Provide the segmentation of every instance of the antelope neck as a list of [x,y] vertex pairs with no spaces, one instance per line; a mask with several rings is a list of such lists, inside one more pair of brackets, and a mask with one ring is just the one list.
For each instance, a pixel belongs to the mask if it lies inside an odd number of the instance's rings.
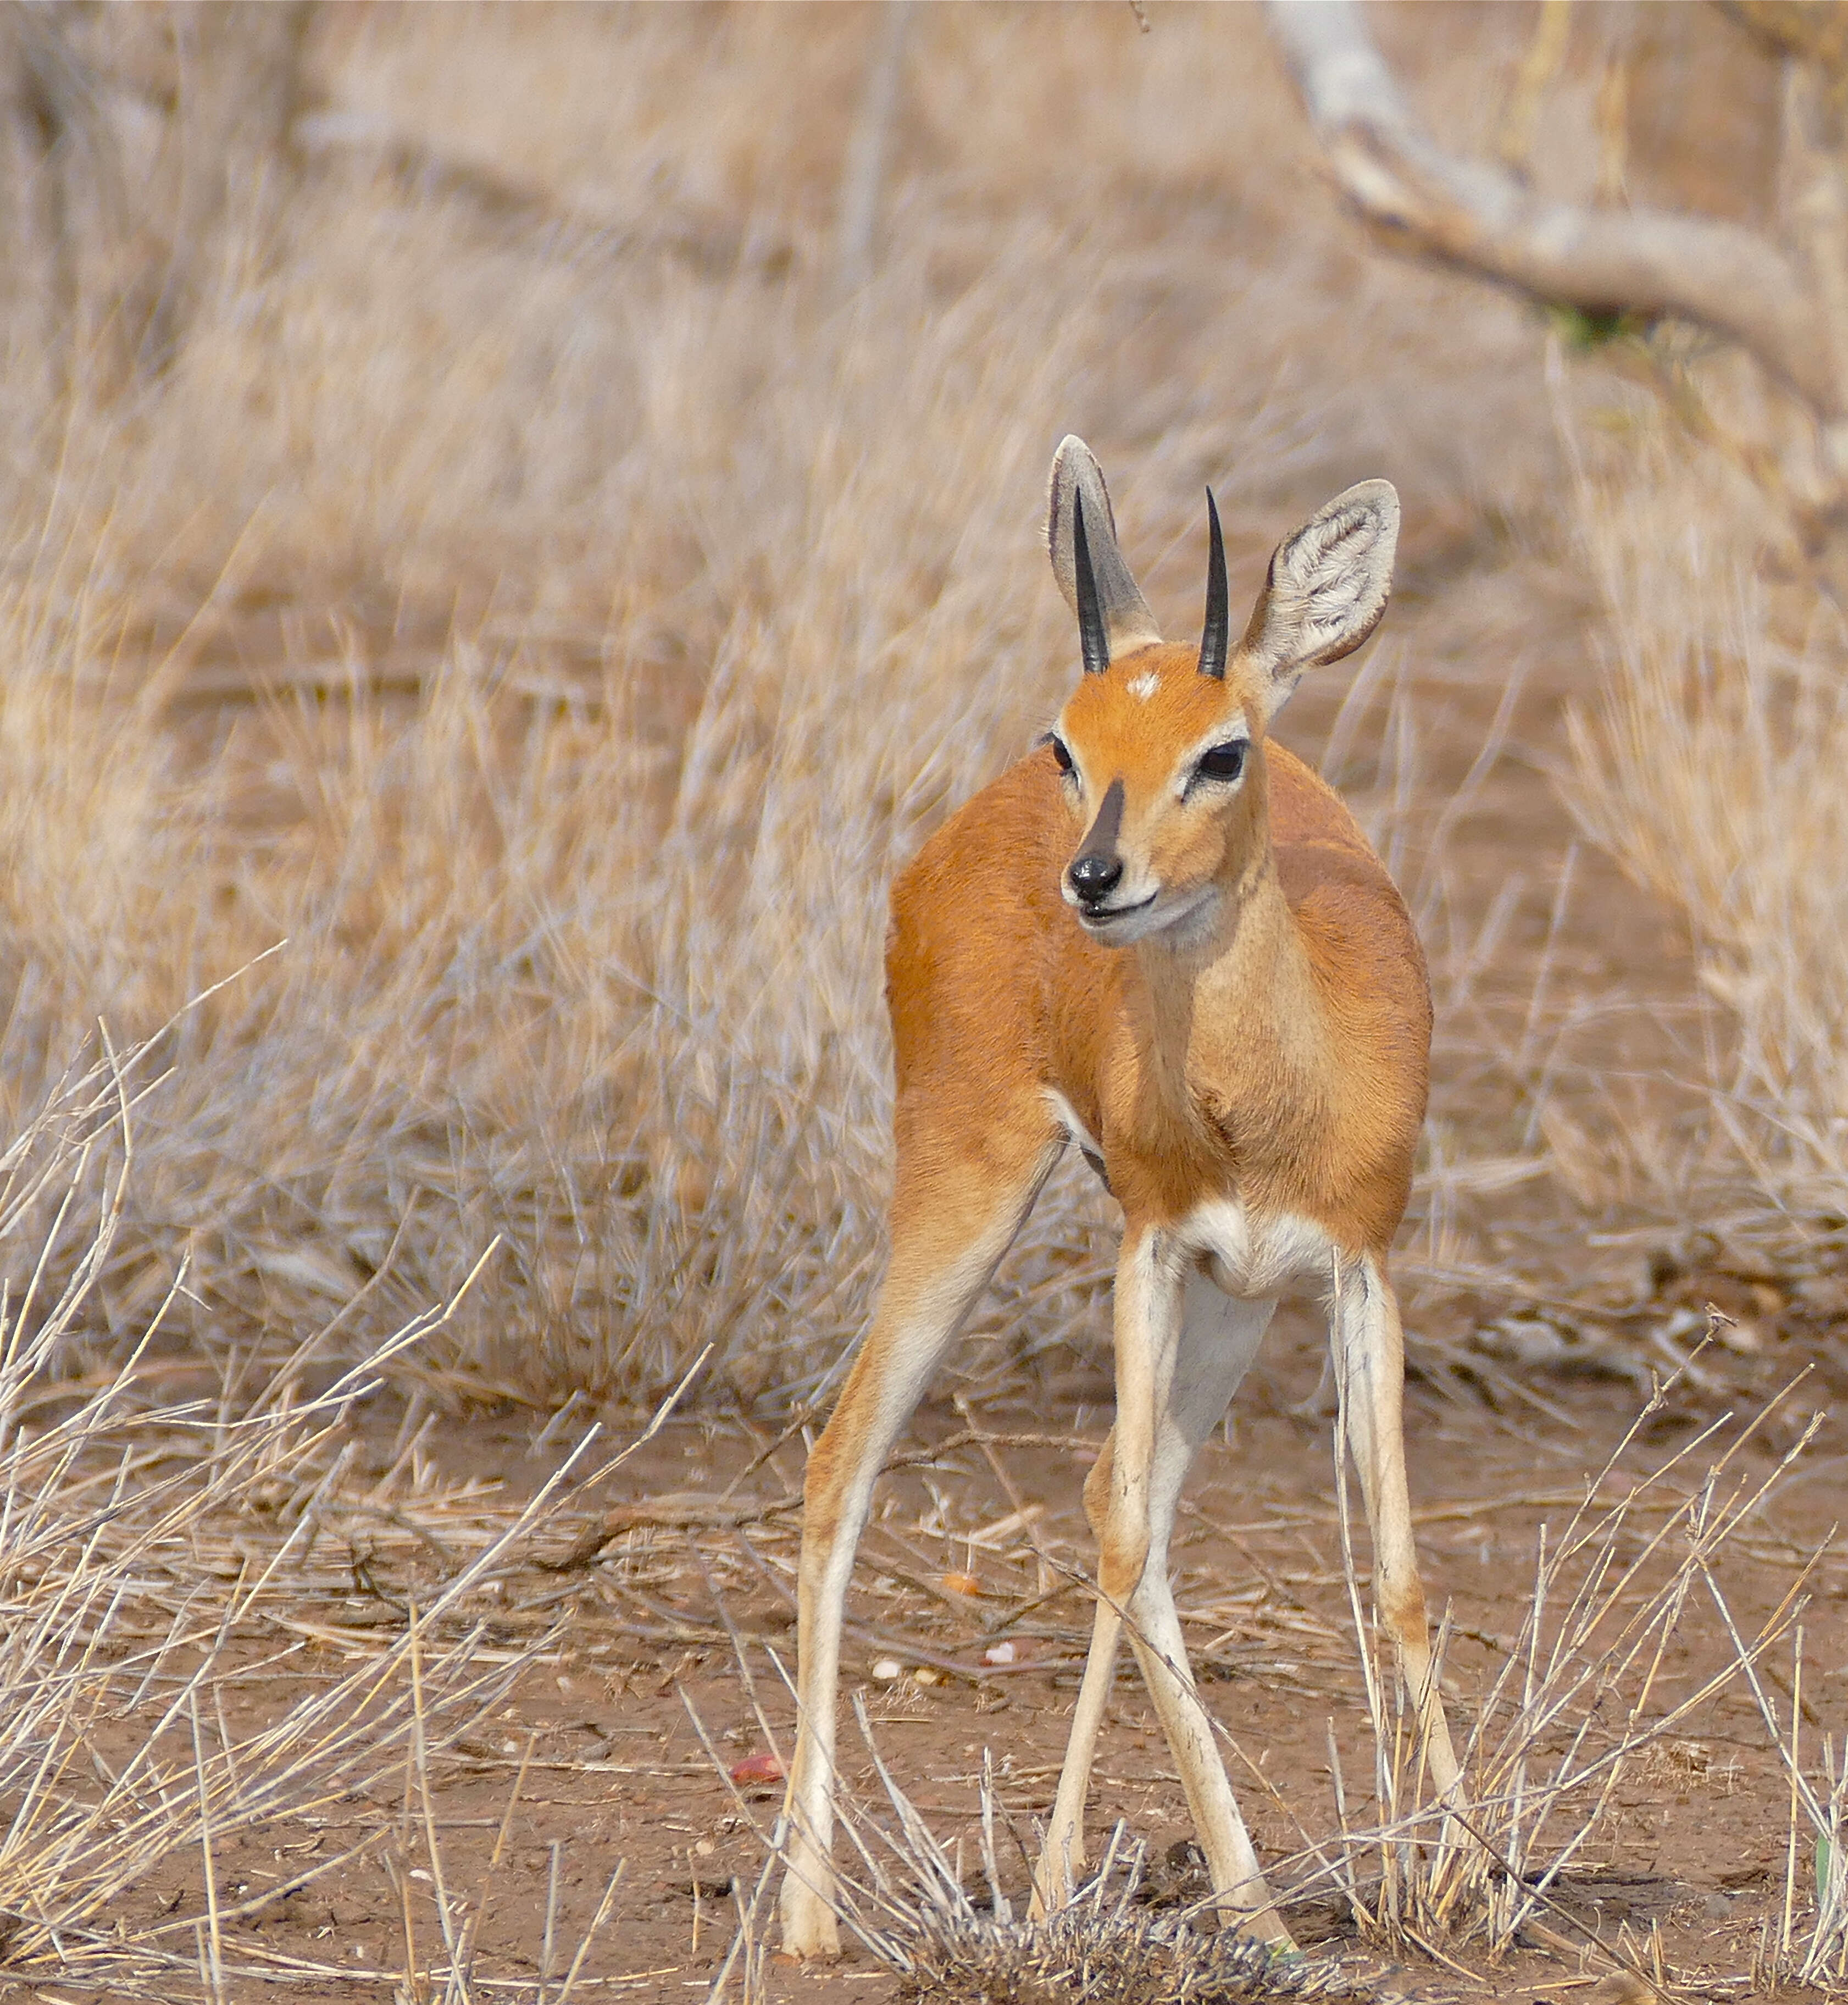
[[1258,1076],[1271,1080],[1310,1077],[1326,1043],[1326,1020],[1312,966],[1285,897],[1267,836],[1261,855],[1219,891],[1218,908],[1203,938],[1176,944],[1160,933],[1131,948],[1147,1002],[1149,1035],[1145,1058],[1164,1097],[1175,1109],[1196,1114],[1197,1087],[1210,1080],[1215,1096],[1240,1099],[1241,1085]]

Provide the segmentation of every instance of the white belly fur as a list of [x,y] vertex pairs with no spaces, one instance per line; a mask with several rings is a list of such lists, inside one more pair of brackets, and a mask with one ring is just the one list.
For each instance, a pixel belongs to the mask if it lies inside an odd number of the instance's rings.
[[1229,1295],[1244,1299],[1268,1297],[1305,1287],[1325,1295],[1334,1284],[1338,1248],[1325,1229],[1312,1220],[1287,1214],[1257,1221],[1238,1199],[1209,1199],[1196,1207],[1177,1227],[1178,1235],[1187,1251],[1204,1259],[1215,1284]]
[[[1338,1248],[1324,1227],[1307,1219],[1284,1213],[1256,1224],[1244,1205],[1234,1198],[1215,1198],[1201,1202],[1181,1223],[1177,1234],[1186,1250],[1204,1260],[1214,1282],[1225,1294],[1242,1300],[1270,1299],[1299,1287],[1325,1296],[1335,1283]],[[1102,1146],[1086,1128],[1066,1098],[1054,1087],[1043,1090],[1057,1119],[1087,1157],[1102,1160]]]

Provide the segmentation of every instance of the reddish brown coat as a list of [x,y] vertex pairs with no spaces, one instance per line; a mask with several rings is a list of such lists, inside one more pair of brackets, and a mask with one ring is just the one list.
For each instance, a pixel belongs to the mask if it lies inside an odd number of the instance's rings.
[[[1144,950],[1109,948],[1089,939],[1061,895],[1060,879],[1080,836],[1049,748],[1014,765],[942,825],[894,884],[886,964],[897,1087],[896,1134],[906,1199],[940,1214],[952,1183],[985,1189],[1044,1148],[1058,1126],[1046,1089],[1061,1094],[1102,1146],[1111,1187],[1153,1223],[1174,1222],[1204,1195],[1237,1196],[1262,1216],[1287,1213],[1321,1224],[1339,1245],[1383,1252],[1404,1208],[1426,1094],[1431,1006],[1422,957],[1401,897],[1344,803],[1294,753],[1259,739],[1243,789],[1260,842],[1239,858],[1240,926],[1264,926],[1287,912],[1309,977],[1306,988],[1257,988],[1228,1021],[1177,1026],[1187,1090],[1172,1091],[1165,1000],[1152,989]],[[1310,1020],[1278,1024],[1278,1007],[1306,1004]]]

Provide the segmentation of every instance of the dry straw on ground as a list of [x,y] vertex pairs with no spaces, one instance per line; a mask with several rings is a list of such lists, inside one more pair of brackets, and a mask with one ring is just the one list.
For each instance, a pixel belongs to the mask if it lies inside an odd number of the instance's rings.
[[[1341,1554],[1364,1674],[1361,1699],[1371,1728],[1373,1775],[1355,1776],[1329,1720],[1329,1800],[1317,1809],[1284,1797],[1229,1733],[1225,1739],[1246,1787],[1287,1810],[1301,1849],[1266,1868],[1287,1921],[1343,1937],[1339,1960],[1274,1963],[1260,1944],[1191,1927],[1212,1900],[1198,1848],[1178,1843],[1159,1862],[1119,1824],[1072,1911],[1039,1923],[1026,1918],[1024,1889],[1040,1830],[1002,1803],[992,1754],[983,1750],[977,1814],[939,1802],[927,1816],[883,1757],[864,1694],[855,1700],[859,1735],[876,1782],[861,1795],[843,1781],[845,1865],[836,1900],[843,1927],[920,1997],[1031,1999],[1091,1983],[1103,1994],[1165,2001],[1338,1995],[1377,1982],[1380,1958],[1410,1954],[1468,1977],[1459,1957],[1492,1970],[1519,1944],[1543,1944],[1600,1972],[1630,1975],[1652,1996],[1674,1979],[1639,1961],[1638,1944],[1587,1925],[1581,1891],[1610,1870],[1618,1803],[1653,1761],[1682,1779],[1713,1750],[1685,1736],[1723,1691],[1743,1685],[1791,1780],[1790,1866],[1780,1929],[1768,1930],[1759,1957],[1766,1973],[1813,1982],[1839,1972],[1843,1951],[1839,1838],[1844,1791],[1835,1742],[1806,1765],[1801,1744],[1803,1617],[1816,1561],[1785,1558],[1783,1589],[1750,1625],[1740,1623],[1724,1585],[1730,1558],[1766,1539],[1763,1511],[1815,1438],[1815,1417],[1766,1466],[1766,1444],[1785,1398],[1743,1421],[1714,1420],[1641,1477],[1624,1473],[1636,1447],[1687,1388],[1657,1388],[1562,1523],[1538,1528],[1532,1587],[1518,1634],[1498,1642],[1479,1690],[1451,1696],[1465,1784],[1454,1801],[1434,1803],[1421,1770],[1411,1708],[1372,1628],[1343,1508]],[[773,1924],[763,1898],[744,1905],[733,1957],[747,1998]],[[1796,1650],[1795,1699],[1783,1711],[1769,1684],[1773,1658]],[[784,1832],[763,1824],[740,1797],[743,1814],[778,1866]],[[1690,1669],[1690,1645],[1718,1632],[1725,1640]],[[911,1660],[937,1661],[913,1642]]]
[[[0,1522],[5,1528],[0,1786],[9,1807],[0,1859],[0,1953],[10,1974],[106,1986],[114,1996],[228,1996],[251,1985],[317,1974],[297,1956],[266,1952],[248,1926],[364,1853],[395,1863],[392,1821],[374,1819],[355,1845],[328,1850],[315,1835],[317,1817],[374,1787],[418,1800],[455,1998],[464,1998],[483,1905],[451,1912],[430,1807],[430,1761],[484,1716],[550,1641],[553,1620],[511,1631],[489,1585],[546,1519],[570,1463],[523,1508],[467,1522],[465,1497],[451,1498],[442,1538],[406,1514],[399,1462],[379,1484],[355,1483],[349,1416],[378,1385],[388,1350],[416,1347],[443,1319],[439,1309],[331,1382],[313,1364],[314,1339],[266,1383],[173,1399],[174,1366],[161,1363],[162,1303],[119,1362],[78,1379],[61,1368],[93,1317],[134,1172],[133,1086],[149,1054],[139,1049],[67,1080],[45,1115],[0,1159],[0,1212],[14,1220],[36,1197],[54,1218],[26,1290],[0,1303]],[[424,1606],[400,1608],[387,1635],[342,1628],[351,1617],[317,1610],[332,1571],[337,1605],[349,1603],[358,1561],[310,1563],[315,1545],[369,1551],[380,1516],[449,1557]],[[302,1837],[300,1865],[228,1892],[226,1852],[260,1832],[268,1842]],[[353,1668],[333,1670],[311,1645],[358,1642]],[[263,1702],[266,1686],[293,1678],[298,1696],[280,1708]],[[72,1249],[62,1241],[92,1207],[101,1223]]]

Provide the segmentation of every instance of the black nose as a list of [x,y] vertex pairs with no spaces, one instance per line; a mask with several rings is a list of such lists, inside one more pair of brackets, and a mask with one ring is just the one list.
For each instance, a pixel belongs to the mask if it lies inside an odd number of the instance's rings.
[[1087,852],[1078,856],[1069,865],[1068,879],[1080,901],[1090,905],[1099,903],[1118,885],[1124,872],[1121,859],[1113,855]]

